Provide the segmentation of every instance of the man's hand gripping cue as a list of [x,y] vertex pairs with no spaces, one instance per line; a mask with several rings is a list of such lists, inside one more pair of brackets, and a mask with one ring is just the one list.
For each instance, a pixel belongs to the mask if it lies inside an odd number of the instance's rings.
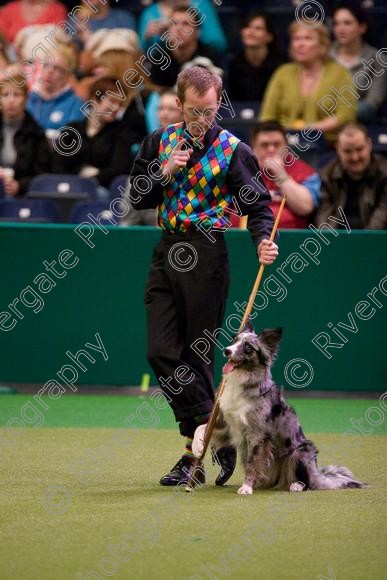
[[278,247],[275,243],[265,239],[260,242],[257,249],[257,253],[260,263],[264,265],[269,265],[273,263],[278,255]]

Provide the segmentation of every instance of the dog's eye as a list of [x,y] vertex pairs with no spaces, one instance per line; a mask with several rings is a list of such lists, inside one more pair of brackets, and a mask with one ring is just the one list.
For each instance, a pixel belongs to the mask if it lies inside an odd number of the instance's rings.
[[244,352],[248,355],[253,353],[254,349],[250,344],[245,344],[244,347]]

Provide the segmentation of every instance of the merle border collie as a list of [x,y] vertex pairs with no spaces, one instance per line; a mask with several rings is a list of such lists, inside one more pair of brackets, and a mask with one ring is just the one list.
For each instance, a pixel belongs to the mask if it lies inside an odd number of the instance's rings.
[[[255,488],[271,488],[290,491],[362,488],[368,486],[356,479],[348,468],[341,466],[317,467],[317,450],[312,441],[306,438],[295,412],[286,402],[282,392],[272,380],[271,368],[277,353],[283,329],[269,329],[256,334],[249,321],[244,328],[224,351],[228,361],[223,369],[225,384],[218,416],[210,443],[215,451],[227,445],[235,446],[239,451],[245,474],[244,482],[238,490],[238,494],[252,494]],[[206,425],[201,425],[196,430],[193,443],[193,451],[196,458],[201,456]]]

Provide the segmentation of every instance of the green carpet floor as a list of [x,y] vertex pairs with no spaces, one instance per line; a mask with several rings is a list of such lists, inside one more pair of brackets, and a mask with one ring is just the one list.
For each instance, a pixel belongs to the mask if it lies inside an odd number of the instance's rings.
[[[125,421],[132,415],[137,415],[137,419],[132,421],[132,425],[136,427],[148,428],[172,429],[176,427],[175,421],[168,405],[159,399],[153,400],[146,396],[134,396],[70,395],[66,393],[56,400],[51,400],[46,396],[42,396],[42,400],[49,409],[42,409],[30,395],[0,395],[0,425],[4,425],[11,417],[20,417],[22,406],[29,402],[34,403],[36,408],[41,410],[45,427],[96,427],[115,428],[125,427]],[[343,433],[349,429],[353,429],[350,419],[364,418],[366,411],[373,406],[380,407],[378,400],[354,399],[339,400],[335,399],[292,399],[288,396],[287,401],[293,405],[302,423],[304,430],[323,433]],[[372,426],[373,434],[387,434],[387,421],[378,426]]]
[[[57,580],[106,578],[144,580],[194,580],[230,577],[237,580],[310,580],[314,579],[361,580],[382,580],[386,578],[386,542],[385,505],[386,441],[383,423],[370,434],[359,437],[354,448],[342,434],[351,427],[350,418],[363,418],[371,406],[378,406],[378,401],[334,400],[293,400],[307,433],[320,449],[320,465],[341,462],[350,467],[358,477],[371,484],[370,489],[296,494],[267,491],[241,497],[235,493],[243,477],[239,467],[226,487],[217,489],[212,483],[218,472],[207,459],[208,484],[191,495],[158,485],[158,479],[177,459],[181,443],[169,411],[157,409],[159,420],[157,425],[146,398],[90,396],[66,396],[54,401],[45,400],[50,407],[44,414],[44,427],[9,431],[0,437],[2,476],[0,484],[0,580]],[[5,394],[0,397],[0,424],[4,425],[9,418],[21,416],[21,409],[32,397]],[[125,419],[140,412],[148,422],[147,428],[123,428]]]

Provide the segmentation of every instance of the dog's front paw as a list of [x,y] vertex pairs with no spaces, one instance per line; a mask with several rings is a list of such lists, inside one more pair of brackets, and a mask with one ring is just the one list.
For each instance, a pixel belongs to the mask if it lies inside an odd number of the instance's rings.
[[290,486],[290,491],[293,492],[301,492],[305,488],[305,484],[301,482],[293,482]]
[[192,451],[194,455],[196,458],[200,458],[202,453],[204,449],[204,439],[206,427],[206,424],[202,425],[200,425],[195,431],[194,438],[192,442]]
[[244,483],[238,490],[237,493],[243,495],[253,494],[253,487],[248,484]]

